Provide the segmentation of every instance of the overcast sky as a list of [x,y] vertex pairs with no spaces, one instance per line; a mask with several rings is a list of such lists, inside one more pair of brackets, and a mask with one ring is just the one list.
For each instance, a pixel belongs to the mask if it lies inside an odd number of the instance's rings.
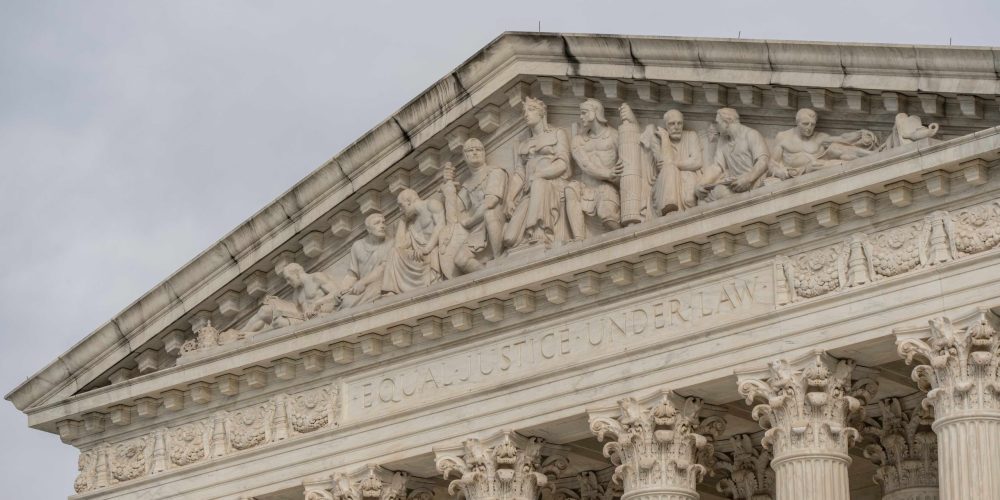
[[[0,1],[0,263],[0,353],[0,393],[4,394],[28,377],[505,30],[549,31],[907,43],[999,46],[1000,3],[995,0],[786,2],[768,1],[543,2],[311,1]],[[54,499],[70,495],[76,471],[76,452],[53,435],[28,429],[25,417],[5,401],[0,404],[0,491],[3,498]]]

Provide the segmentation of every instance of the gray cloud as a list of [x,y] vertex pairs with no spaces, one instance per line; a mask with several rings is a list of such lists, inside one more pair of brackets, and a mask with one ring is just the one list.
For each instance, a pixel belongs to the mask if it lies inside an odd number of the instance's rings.
[[[68,348],[247,217],[505,30],[542,30],[692,36],[766,38],[911,43],[997,44],[993,22],[1000,10],[996,2],[839,2],[822,11],[812,2],[660,2],[352,2],[185,1],[7,2],[0,6],[0,256],[0,338],[6,358],[0,369],[0,387],[6,392]],[[4,403],[0,415],[5,431],[0,461],[6,498],[61,498],[71,493],[77,454],[53,436],[26,428],[24,416]]]

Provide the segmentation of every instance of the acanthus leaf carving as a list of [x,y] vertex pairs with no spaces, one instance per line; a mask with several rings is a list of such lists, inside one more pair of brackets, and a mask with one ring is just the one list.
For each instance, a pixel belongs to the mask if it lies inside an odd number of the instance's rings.
[[775,495],[775,472],[770,466],[772,455],[770,451],[754,445],[750,435],[743,434],[730,437],[731,452],[727,453],[717,453],[717,469],[723,477],[716,485],[716,490],[734,500],[773,500]]
[[148,463],[147,450],[148,440],[147,436],[143,436],[113,445],[111,453],[111,464],[110,469],[112,478],[118,482],[123,482],[138,478],[146,475],[148,471],[147,467]]
[[898,340],[897,348],[908,364],[919,363],[913,369],[912,378],[927,395],[923,405],[934,407],[937,418],[966,411],[1000,411],[1000,336],[997,317],[988,311],[982,311],[970,325],[963,327],[955,326],[948,317],[941,317],[930,320],[930,339],[906,338]]
[[702,418],[700,412],[704,403],[698,398],[680,398],[664,391],[657,398],[643,402],[631,397],[620,400],[617,409],[590,411],[590,428],[599,441],[608,440],[602,451],[615,467],[614,481],[623,485],[626,497],[634,491],[670,490],[680,495],[696,495],[695,488],[714,464],[713,441],[725,429],[725,421],[715,416]]
[[324,386],[293,395],[288,398],[288,422],[293,431],[300,434],[308,433],[328,426],[336,421],[336,414],[338,406],[338,389],[334,386]]
[[933,412],[926,408],[904,409],[900,400],[896,398],[890,398],[878,402],[881,416],[866,419],[862,431],[871,441],[863,449],[864,456],[870,460],[877,468],[874,479],[882,486],[884,497],[904,489],[920,488],[934,490],[938,487],[937,437],[931,428],[934,419]]
[[753,417],[765,431],[761,445],[774,451],[775,458],[798,450],[838,452],[846,455],[846,451],[859,437],[857,426],[864,414],[864,404],[877,392],[877,384],[871,378],[851,379],[856,364],[851,360],[838,360],[817,352],[793,364],[783,360],[772,361],[764,374],[741,376],[739,391],[749,405],[757,403],[752,410]]
[[226,426],[228,433],[230,446],[235,450],[242,451],[271,441],[271,430],[274,411],[274,404],[272,400],[262,404],[256,405],[231,412],[227,416]]
[[168,442],[170,462],[176,466],[185,466],[200,461],[208,456],[208,429],[205,421],[196,421],[168,431]]
[[612,478],[614,468],[609,468],[599,471],[584,471],[573,477],[561,478],[557,481],[554,496],[554,500],[614,500],[619,498],[624,494],[621,484],[615,482]]
[[561,448],[546,444],[541,438],[524,437],[510,431],[504,431],[485,441],[475,438],[466,439],[460,450],[437,452],[436,467],[446,480],[454,478],[449,484],[448,493],[470,500],[511,500],[534,499],[543,491],[551,493],[554,489],[554,478],[569,466]]

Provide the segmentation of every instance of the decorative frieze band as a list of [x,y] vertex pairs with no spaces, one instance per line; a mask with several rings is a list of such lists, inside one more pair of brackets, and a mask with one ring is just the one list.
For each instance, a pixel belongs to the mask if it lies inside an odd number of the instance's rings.
[[73,486],[78,494],[245,451],[335,426],[341,413],[337,385],[331,385],[291,394],[280,394],[262,402],[231,411],[219,411],[208,417],[173,427],[162,427],[148,434],[119,442],[101,444],[81,452],[79,463],[79,473]]

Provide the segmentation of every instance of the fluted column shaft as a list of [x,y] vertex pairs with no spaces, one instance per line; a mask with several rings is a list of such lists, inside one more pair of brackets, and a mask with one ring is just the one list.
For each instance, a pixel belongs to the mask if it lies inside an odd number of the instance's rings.
[[1000,500],[1000,413],[987,414],[981,413],[962,416],[948,417],[936,421],[933,426],[938,438],[940,500]]
[[848,469],[852,459],[846,454],[824,453],[801,453],[797,454],[789,454],[771,461],[776,475],[776,500],[806,499],[815,500],[850,500]]

